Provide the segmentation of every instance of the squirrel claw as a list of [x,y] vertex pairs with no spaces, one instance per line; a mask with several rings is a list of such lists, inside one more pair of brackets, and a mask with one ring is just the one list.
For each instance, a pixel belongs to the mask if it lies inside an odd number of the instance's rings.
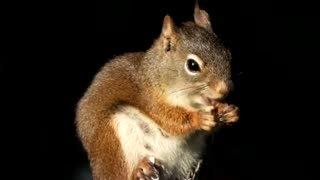
[[160,161],[158,160],[154,157],[145,157],[138,165],[137,169],[133,172],[133,179],[136,180],[159,180],[160,174],[160,170],[162,170],[164,168]]

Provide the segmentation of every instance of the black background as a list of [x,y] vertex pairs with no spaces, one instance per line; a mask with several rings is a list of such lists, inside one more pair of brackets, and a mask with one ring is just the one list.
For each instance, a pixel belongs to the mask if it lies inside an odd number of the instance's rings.
[[[163,17],[169,13],[177,24],[189,20],[193,20],[193,0],[182,1],[157,0],[151,1],[118,1],[80,2],[14,2],[1,5],[3,32],[1,38],[1,79],[3,83],[1,96],[5,106],[1,119],[4,123],[2,131],[7,150],[14,155],[8,157],[7,167],[12,168],[11,176],[28,175],[42,179],[80,179],[81,173],[85,171],[88,165],[85,153],[76,135],[74,121],[75,106],[97,71],[108,59],[125,52],[146,50],[160,33]],[[200,0],[200,7],[206,10],[210,15],[213,28],[220,38],[231,51],[233,56],[233,76],[236,87],[228,100],[241,108],[241,120],[232,127],[225,127],[215,133],[215,139],[210,144],[202,173],[203,179],[261,179],[267,177],[292,177],[300,175],[305,178],[310,179],[317,169],[313,163],[317,161],[315,116],[316,112],[308,100],[316,100],[315,85],[318,81],[310,79],[316,76],[316,66],[312,66],[312,52],[317,49],[312,43],[316,37],[310,34],[313,30],[315,11],[299,2],[284,3],[267,1],[252,2],[248,1],[218,1]]]

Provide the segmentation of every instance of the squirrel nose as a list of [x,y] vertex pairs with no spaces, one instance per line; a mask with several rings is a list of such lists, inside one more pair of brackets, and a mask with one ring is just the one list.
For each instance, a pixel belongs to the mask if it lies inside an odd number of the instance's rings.
[[233,85],[232,81],[222,81],[220,82],[219,82],[216,89],[217,93],[221,94],[226,95],[233,89]]
[[220,100],[226,97],[233,88],[233,83],[230,81],[221,81],[219,82],[218,82],[214,89],[214,93],[212,97],[213,100]]
[[219,82],[216,88],[216,92],[219,94],[222,94],[223,95],[228,93],[228,88],[226,84],[227,83],[222,82]]

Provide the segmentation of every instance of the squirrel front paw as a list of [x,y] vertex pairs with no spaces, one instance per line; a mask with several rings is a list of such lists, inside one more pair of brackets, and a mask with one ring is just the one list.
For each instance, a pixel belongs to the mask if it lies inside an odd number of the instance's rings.
[[216,124],[215,120],[215,116],[217,116],[213,113],[211,112],[213,111],[215,107],[214,106],[210,106],[208,107],[203,110],[199,111],[200,123],[200,128],[206,131],[209,131],[213,129],[213,126],[214,128]]
[[225,103],[218,103],[213,106],[210,106],[205,109],[200,111],[199,113],[200,121],[200,128],[206,131],[210,131],[218,124],[229,124],[238,121],[239,117],[239,108],[234,105],[229,105]]
[[157,159],[153,157],[144,157],[140,162],[137,167],[133,173],[133,180],[159,180],[160,175],[160,171],[164,168],[160,161],[160,160]]
[[222,123],[228,124],[233,123],[237,121],[238,121],[239,117],[239,108],[234,105],[229,105],[224,103],[221,103],[217,104],[215,109],[216,111],[217,118],[217,122]]

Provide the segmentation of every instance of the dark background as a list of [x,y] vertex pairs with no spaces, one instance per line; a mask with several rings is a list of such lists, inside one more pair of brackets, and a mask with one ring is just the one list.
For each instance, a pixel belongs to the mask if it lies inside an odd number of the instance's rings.
[[[160,33],[163,17],[169,13],[177,24],[193,19],[194,0],[178,1],[161,0],[147,1],[118,1],[83,2],[77,1],[8,3],[1,6],[3,32],[1,38],[1,54],[0,67],[2,86],[1,98],[6,105],[2,114],[4,141],[11,148],[4,148],[13,153],[6,166],[14,168],[10,176],[29,175],[43,179],[75,179],[79,180],[88,175],[88,160],[76,135],[74,121],[75,106],[97,71],[108,59],[125,52],[146,50]],[[233,76],[235,88],[228,100],[241,108],[241,120],[232,127],[225,127],[215,133],[214,140],[209,142],[207,157],[202,172],[203,179],[259,179],[268,177],[272,178],[280,176],[286,178],[300,176],[310,180],[317,171],[317,165],[312,165],[317,161],[316,115],[316,105],[311,105],[308,100],[316,101],[315,87],[317,82],[317,68],[310,63],[316,59],[311,54],[319,48],[312,45],[316,37],[310,34],[315,30],[315,10],[299,2],[291,3],[266,1],[253,2],[247,1],[218,1],[200,0],[199,5],[209,13],[214,31],[231,51],[233,56]]]

